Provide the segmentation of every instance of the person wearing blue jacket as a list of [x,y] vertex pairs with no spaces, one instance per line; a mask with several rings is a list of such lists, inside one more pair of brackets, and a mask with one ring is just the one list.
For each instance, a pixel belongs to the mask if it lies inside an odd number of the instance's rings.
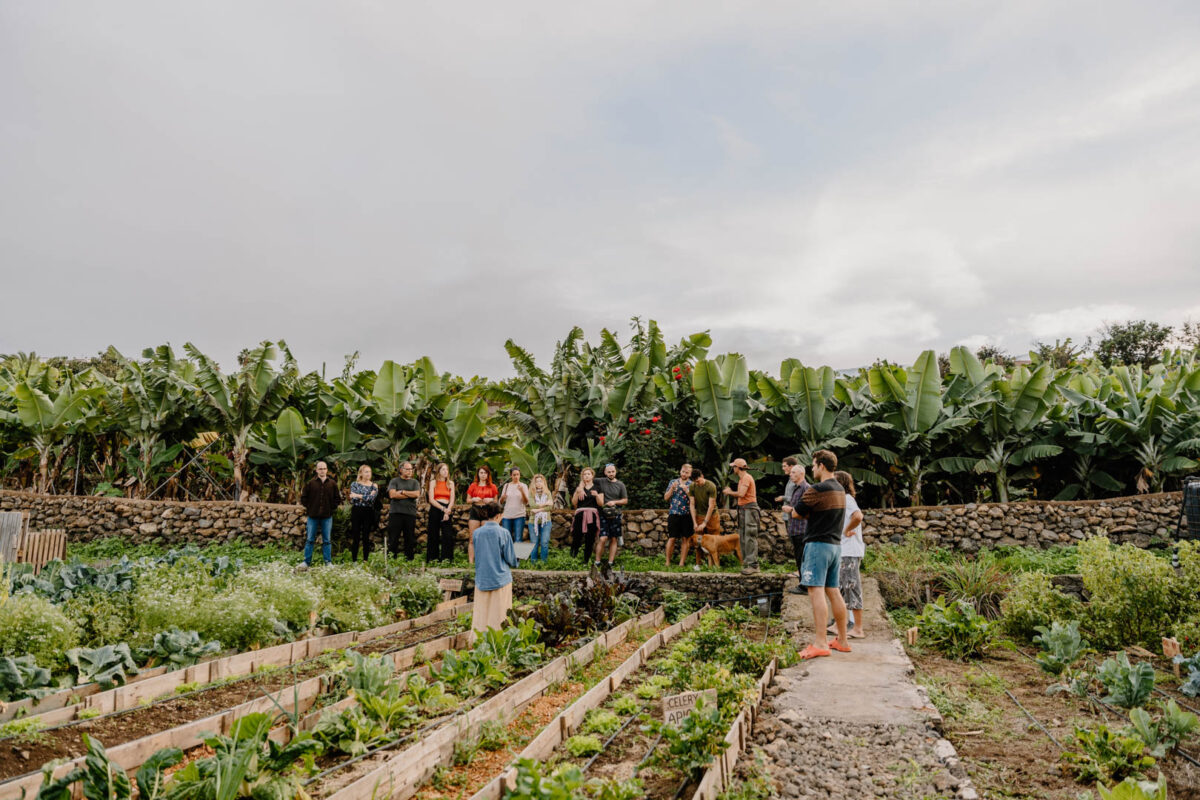
[[518,562],[510,532],[499,524],[503,511],[498,503],[488,503],[479,507],[479,515],[486,521],[473,532],[473,560],[475,567],[474,603],[472,613],[472,629],[481,632],[490,628],[501,629],[512,606],[512,577],[511,568],[517,566]]

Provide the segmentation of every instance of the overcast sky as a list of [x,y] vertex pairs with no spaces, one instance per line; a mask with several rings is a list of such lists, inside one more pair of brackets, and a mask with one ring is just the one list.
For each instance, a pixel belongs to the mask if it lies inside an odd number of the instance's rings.
[[715,351],[743,351],[755,367],[775,370],[784,356],[846,368],[882,357],[909,362],[921,349],[990,342],[1022,352],[1036,339],[1086,335],[1107,319],[1200,320],[1200,2],[772,2],[578,3],[216,2],[0,0],[0,352],[85,355],[114,344],[131,356],[149,344],[193,342],[228,365],[237,350],[265,338],[286,338],[305,368],[339,370],[344,354],[361,350],[363,367],[429,354],[443,370],[500,377],[511,372],[502,344],[510,336],[542,356],[576,323],[593,337],[603,325],[626,334],[630,315],[657,319],[671,338],[711,328]]

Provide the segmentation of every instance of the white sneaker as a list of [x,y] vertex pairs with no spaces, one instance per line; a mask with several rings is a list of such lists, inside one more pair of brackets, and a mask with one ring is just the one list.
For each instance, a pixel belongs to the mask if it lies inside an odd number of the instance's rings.
[[700,572],[700,566],[698,565],[693,565],[692,570],[696,572]]

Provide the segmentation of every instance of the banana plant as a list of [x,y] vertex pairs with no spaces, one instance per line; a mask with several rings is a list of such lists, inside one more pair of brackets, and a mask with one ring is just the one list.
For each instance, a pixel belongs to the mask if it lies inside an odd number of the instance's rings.
[[108,355],[122,366],[114,379],[101,378],[108,390],[109,400],[106,404],[106,414],[119,432],[129,439],[135,458],[138,495],[144,497],[150,490],[152,472],[174,446],[168,446],[166,438],[174,433],[181,439],[190,438],[201,412],[194,393],[184,388],[195,379],[195,364],[178,358],[169,344],[144,350],[141,361],[130,360],[110,346]]
[[729,472],[729,464],[735,450],[748,451],[760,445],[770,431],[769,416],[763,413],[765,406],[750,394],[750,374],[744,357],[739,354],[724,354],[711,359],[697,361],[692,374],[692,386],[697,406],[697,446],[707,446],[716,458],[708,459],[718,465],[716,479],[719,485],[725,482]]
[[968,412],[970,405],[948,405],[943,402],[942,383],[935,353],[929,350],[923,352],[909,369],[883,364],[874,365],[867,372],[866,379],[871,396],[879,405],[880,421],[890,429],[891,447],[873,443],[868,449],[905,478],[905,489],[913,505],[921,505],[924,483],[927,473],[941,469],[951,471],[957,465],[932,456],[940,449],[954,449],[965,431],[977,423]]
[[409,365],[400,365],[390,360],[385,361],[376,375],[371,390],[370,418],[377,433],[365,443],[366,448],[383,456],[386,468],[393,474],[397,474],[401,464],[411,452],[425,450],[430,442],[429,432],[436,412],[445,406],[448,400],[444,392],[443,379],[427,356]]
[[[234,495],[239,500],[245,500],[249,493],[242,489],[249,452],[248,439],[255,426],[274,421],[289,399],[296,374],[295,362],[283,341],[278,343],[264,342],[258,347],[245,353],[238,371],[228,375],[222,372],[219,365],[192,344],[185,344],[185,350],[196,364],[191,380],[184,377],[177,378],[183,386],[195,392],[202,402],[208,422],[220,432],[229,435],[233,443],[232,461],[233,465]],[[283,352],[282,363],[276,364]]]
[[82,425],[95,413],[96,405],[104,395],[104,387],[96,384],[91,369],[80,373],[67,373],[61,385],[51,388],[28,379],[15,383],[11,388],[15,401],[15,413],[6,412],[5,418],[20,425],[38,460],[36,492],[49,493],[52,489],[50,477],[50,457],[56,447],[63,447]]
[[[1062,453],[1062,446],[1053,442],[1047,421],[1059,397],[1059,387],[1053,366],[1044,363],[1031,370],[1023,366],[1015,367],[1008,376],[998,375],[992,378],[990,391],[973,407],[979,421],[973,440],[975,452],[970,469],[979,475],[990,474],[994,476],[995,496],[1001,502],[1007,502],[1010,495],[1012,470]],[[960,457],[941,458],[948,471],[955,472],[966,464]]]
[[449,464],[452,473],[464,466],[478,459],[480,443],[486,430],[487,404],[482,398],[471,404],[457,398],[449,401],[443,412],[442,419],[433,421],[435,432],[435,453]]

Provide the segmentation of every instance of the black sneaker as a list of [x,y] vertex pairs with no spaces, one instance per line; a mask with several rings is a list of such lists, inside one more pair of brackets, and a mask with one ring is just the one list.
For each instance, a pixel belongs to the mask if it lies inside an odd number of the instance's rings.
[[799,586],[788,588],[788,592],[793,594],[802,595],[807,594],[807,589],[803,587]]

